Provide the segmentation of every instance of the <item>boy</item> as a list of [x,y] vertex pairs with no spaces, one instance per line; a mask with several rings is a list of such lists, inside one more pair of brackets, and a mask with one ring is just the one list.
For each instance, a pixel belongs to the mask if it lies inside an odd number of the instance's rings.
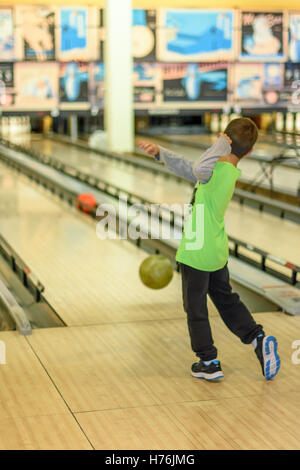
[[[193,208],[189,219],[185,221],[183,236],[175,258],[179,263],[182,276],[183,305],[187,315],[188,326],[192,349],[200,360],[192,365],[191,372],[193,376],[210,380],[222,378],[223,374],[220,362],[217,358],[217,350],[214,345],[208,317],[207,293],[214,303],[227,327],[246,344],[252,343],[262,368],[262,372],[267,380],[272,379],[277,373],[280,367],[280,359],[277,353],[277,339],[272,336],[266,336],[261,325],[256,324],[252,316],[237,294],[232,292],[227,264],[229,254],[227,237],[224,224],[225,211],[233,195],[235,184],[241,173],[237,166],[241,158],[249,156],[258,137],[258,130],[253,121],[247,118],[238,118],[231,121],[214,145],[205,152],[196,162],[192,162],[164,148],[148,142],[139,143],[140,148],[164,163],[172,172],[196,183],[192,200]],[[193,241],[196,237],[197,223],[196,218],[198,205],[202,205],[204,213],[204,242],[201,247],[194,249]],[[187,226],[192,227],[192,238],[190,228],[187,236]]]

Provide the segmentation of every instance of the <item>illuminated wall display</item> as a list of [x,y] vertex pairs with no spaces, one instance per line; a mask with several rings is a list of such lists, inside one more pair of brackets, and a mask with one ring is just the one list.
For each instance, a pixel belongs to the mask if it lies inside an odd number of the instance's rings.
[[[134,8],[132,12],[132,47],[133,63],[134,107],[139,110],[190,109],[205,109],[240,106],[247,108],[262,107],[266,108],[291,106],[295,83],[300,83],[300,11],[250,11],[234,9],[166,8],[149,9]],[[66,110],[90,110],[95,114],[103,109],[105,102],[104,75],[104,56],[105,26],[104,10],[95,6],[70,6],[45,4],[40,6],[24,5],[0,7],[0,106],[9,111],[27,109],[47,111],[52,108]]]

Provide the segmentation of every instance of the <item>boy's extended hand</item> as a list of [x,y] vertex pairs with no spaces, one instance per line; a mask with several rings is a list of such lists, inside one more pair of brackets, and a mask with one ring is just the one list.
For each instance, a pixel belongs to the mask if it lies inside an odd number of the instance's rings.
[[140,142],[138,145],[142,150],[151,155],[157,155],[159,152],[159,146],[156,144],[149,142],[142,141],[144,142]]

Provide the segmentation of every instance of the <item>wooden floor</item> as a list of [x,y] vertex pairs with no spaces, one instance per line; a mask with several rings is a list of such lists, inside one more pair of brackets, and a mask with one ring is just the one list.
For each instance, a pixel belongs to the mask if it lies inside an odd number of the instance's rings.
[[292,342],[299,337],[300,318],[277,313],[255,314],[256,320],[262,323],[267,332],[277,336],[283,366],[275,380],[265,382],[251,345],[244,345],[227,330],[219,317],[212,316],[211,323],[225,377],[220,383],[209,383],[192,377],[189,373],[190,364],[194,359],[189,346],[185,318],[170,320],[143,320],[106,324],[99,321],[98,325],[35,330],[32,336],[25,338],[14,332],[0,332],[0,340],[5,341],[7,349],[7,365],[0,365],[0,449],[168,449],[300,449],[299,434],[300,406],[300,367],[291,362]]
[[267,334],[273,334],[278,338],[282,367],[277,377],[266,383],[251,345],[244,345],[226,329],[210,301],[209,308],[213,333],[225,376],[219,383],[208,383],[190,376],[190,365],[195,359],[190,348],[185,315],[181,306],[180,278],[176,273],[170,285],[161,291],[152,291],[142,286],[137,275],[138,266],[145,255],[127,241],[99,241],[96,236],[94,223],[71,212],[38,187],[0,165],[0,215],[1,233],[22,256],[46,287],[47,298],[66,323],[68,327],[34,330],[32,336],[22,337],[16,332],[0,332],[0,340],[6,344],[6,365],[0,365],[0,449],[168,449],[300,449],[299,434],[300,410],[300,366],[292,363],[292,343],[300,338],[300,319],[277,312],[255,314],[256,320],[263,325]]

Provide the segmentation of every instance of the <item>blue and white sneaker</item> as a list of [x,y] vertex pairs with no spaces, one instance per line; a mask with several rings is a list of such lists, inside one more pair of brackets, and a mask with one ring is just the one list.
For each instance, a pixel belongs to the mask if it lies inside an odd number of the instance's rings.
[[260,362],[262,368],[262,372],[266,379],[269,380],[275,377],[278,372],[280,368],[280,359],[278,353],[277,354],[278,344],[276,338],[272,336],[265,336],[261,335],[256,338],[257,344],[255,351],[256,355]]
[[220,363],[218,360],[214,360],[209,363],[211,364],[206,365],[200,358],[200,360],[192,365],[191,370],[191,374],[195,377],[199,378],[203,378],[206,380],[214,380],[219,379],[224,377],[221,367]]

